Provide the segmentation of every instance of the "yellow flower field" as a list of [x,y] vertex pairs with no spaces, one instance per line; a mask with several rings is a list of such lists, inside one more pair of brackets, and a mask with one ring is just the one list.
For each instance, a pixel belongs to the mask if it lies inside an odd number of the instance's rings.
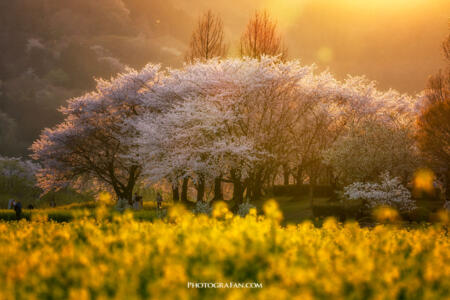
[[[450,294],[450,243],[445,226],[432,226],[409,230],[391,225],[381,225],[374,228],[361,228],[355,223],[340,224],[328,219],[320,229],[307,222],[297,225],[279,226],[281,215],[274,202],[265,206],[265,216],[257,216],[253,210],[246,218],[234,217],[223,204],[216,207],[212,217],[191,215],[178,206],[170,210],[167,219],[150,222],[135,221],[130,213],[114,216],[112,222],[102,218],[105,212],[100,209],[96,218],[81,216],[69,224],[45,221],[45,215],[32,221],[0,222],[0,299],[234,299],[448,299]],[[261,283],[263,288],[187,288],[189,283]]]

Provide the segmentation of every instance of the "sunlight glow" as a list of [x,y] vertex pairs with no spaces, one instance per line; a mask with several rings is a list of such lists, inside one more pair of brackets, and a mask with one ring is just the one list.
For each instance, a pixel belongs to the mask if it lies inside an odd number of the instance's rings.
[[319,48],[316,55],[318,60],[323,63],[327,64],[331,62],[334,58],[334,53],[332,49],[328,47],[324,46],[320,48]]
[[264,0],[263,3],[262,8],[268,10],[277,20],[280,26],[284,28],[289,26],[296,22],[296,20],[302,15],[304,8],[308,1],[304,0]]
[[323,6],[329,7],[331,6],[345,8],[349,13],[362,14],[372,14],[374,10],[383,10],[384,12],[408,9],[408,10],[421,8],[421,6],[429,4],[426,0],[361,0],[265,0],[261,2],[260,9],[265,9],[268,11],[278,20],[280,27],[285,28],[290,26],[297,22],[304,12],[305,14],[307,8],[312,6],[317,7]]

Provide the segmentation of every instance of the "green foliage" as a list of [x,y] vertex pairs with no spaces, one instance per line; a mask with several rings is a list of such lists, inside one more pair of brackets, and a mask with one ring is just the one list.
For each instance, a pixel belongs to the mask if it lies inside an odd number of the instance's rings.
[[28,202],[38,197],[41,191],[35,185],[35,180],[34,173],[38,166],[33,162],[26,160],[21,160],[17,158],[7,158],[0,156],[0,207],[6,207],[7,203],[10,198],[17,198],[26,200]]

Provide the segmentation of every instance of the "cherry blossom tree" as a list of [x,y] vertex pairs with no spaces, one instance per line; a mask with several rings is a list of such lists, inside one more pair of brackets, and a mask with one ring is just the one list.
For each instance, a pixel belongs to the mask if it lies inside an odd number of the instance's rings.
[[210,98],[198,98],[194,99],[188,99],[176,105],[166,113],[157,116],[145,115],[136,123],[136,127],[140,134],[135,142],[141,146],[139,155],[145,162],[144,175],[151,182],[158,182],[164,179],[174,182],[179,177],[190,176],[199,190],[197,200],[203,201],[205,183],[213,178],[217,178],[220,174],[228,172],[230,168],[246,165],[244,164],[255,159],[254,145],[244,137],[239,139],[231,136],[226,126],[227,122],[234,122],[235,117],[231,113],[219,110],[215,104],[215,100]]
[[140,71],[130,69],[114,78],[107,80],[98,79],[96,90],[79,97],[69,100],[66,106],[60,109],[65,116],[64,121],[53,128],[44,129],[39,139],[33,143],[31,148],[33,152],[32,157],[40,162],[42,166],[37,174],[39,186],[46,192],[55,189],[59,189],[70,184],[76,187],[84,180],[98,183],[99,186],[111,188],[119,198],[131,201],[133,189],[141,175],[142,168],[138,160],[127,154],[136,146],[129,142],[136,133],[134,127],[130,126],[128,120],[139,115],[144,109],[158,111],[160,107],[157,102],[158,98],[151,97],[152,101],[148,100],[154,85],[161,79],[162,74],[158,65],[149,64]]
[[[313,187],[320,175],[326,171],[340,174],[341,170],[338,165],[332,163],[331,154],[324,158],[327,149],[334,149],[351,134],[363,128],[361,124],[374,120],[391,128],[408,128],[415,110],[412,98],[394,91],[383,92],[378,90],[375,84],[362,77],[350,77],[341,83],[328,72],[315,74],[313,66],[303,66],[297,61],[282,62],[278,58],[263,56],[259,59],[246,58],[222,60],[218,59],[187,65],[183,69],[171,70],[166,78],[153,88],[152,94],[148,99],[149,103],[164,103],[164,108],[155,114],[153,109],[147,110],[132,122],[138,134],[131,144],[137,145],[133,155],[143,161],[145,178],[153,183],[167,178],[171,182],[191,177],[197,189],[197,200],[203,200],[205,188],[218,178],[234,183],[234,198],[238,204],[242,203],[244,192],[252,199],[260,198],[263,187],[268,186],[281,167],[288,167],[306,175]],[[381,148],[372,143],[373,151]],[[410,142],[407,134],[402,141]],[[411,144],[405,144],[407,150],[411,148]]]
[[340,176],[342,183],[350,183],[356,181],[360,181],[365,182],[374,180],[383,172],[388,171],[401,178],[406,182],[408,177],[417,166],[418,158],[414,139],[413,130],[409,127],[395,126],[386,122],[374,121],[367,121],[358,126],[352,127],[347,134],[340,136],[332,146],[324,152],[325,162],[331,166]]
[[[157,95],[166,97],[174,106],[156,119],[152,114],[141,117],[135,125],[140,133],[137,144],[141,145],[138,154],[149,166],[145,168],[147,177],[157,181],[163,178],[175,178],[188,175],[193,178],[198,188],[202,186],[204,181],[222,176],[234,184],[234,198],[241,203],[244,191],[253,198],[257,198],[265,180],[277,167],[279,163],[285,159],[295,125],[310,107],[315,98],[306,96],[314,86],[310,82],[317,79],[312,75],[313,67],[300,65],[298,61],[282,62],[278,58],[262,56],[260,60],[249,58],[240,59],[214,60],[188,65],[184,69],[172,71],[169,79],[160,90],[155,89]],[[200,193],[199,200],[204,198]]]
[[[415,111],[412,98],[394,91],[379,92],[374,83],[362,77],[350,77],[344,81],[338,81],[329,72],[315,73],[315,66],[303,66],[297,61],[282,61],[278,57],[262,56],[257,58],[227,59],[214,59],[187,64],[182,68],[161,72],[158,66],[149,65],[140,71],[130,70],[108,81],[98,79],[97,90],[72,100],[61,110],[66,116],[64,122],[51,129],[46,129],[32,147],[34,158],[40,160],[43,166],[38,173],[39,184],[46,191],[88,178],[111,187],[120,198],[130,200],[135,183],[140,179],[152,184],[165,180],[172,184],[175,196],[182,180],[182,199],[186,200],[188,180],[192,180],[197,190],[197,201],[204,201],[206,188],[224,181],[230,182],[234,185],[233,196],[237,206],[243,203],[244,195],[252,199],[260,198],[264,189],[270,186],[281,169],[298,173],[298,183],[305,174],[311,184],[311,195],[317,180],[324,172],[342,174],[342,167],[337,161],[350,165],[347,160],[335,159],[359,143],[363,143],[373,151],[387,152],[391,148],[406,146],[405,151],[410,149],[409,138],[401,139],[403,131],[395,131],[395,142],[387,139],[394,133],[379,134],[364,125],[373,123],[392,129],[408,129]],[[374,143],[358,139],[360,131]],[[387,169],[399,167],[392,160]],[[378,144],[381,137],[387,137],[382,147]],[[355,165],[364,163],[355,159]],[[400,157],[404,152],[394,152]],[[372,158],[380,157],[378,152]]]
[[322,150],[323,161],[330,167],[342,183],[350,183],[354,181],[361,181],[374,180],[383,172],[388,171],[401,178],[405,181],[415,168],[417,162],[416,149],[414,139],[415,130],[414,121],[418,111],[415,99],[405,94],[401,94],[394,90],[380,91],[376,88],[376,83],[369,81],[363,77],[350,77],[339,87],[338,108],[333,118],[339,122],[337,134],[326,148]]
[[403,212],[413,210],[416,206],[415,202],[411,199],[411,193],[406,187],[402,185],[401,180],[397,177],[393,177],[387,172],[380,175],[380,179],[379,182],[355,182],[349,185],[344,188],[344,197],[345,201],[349,201],[362,200],[366,208],[371,209],[382,206],[388,206],[393,207]]
[[244,136],[234,136],[234,128],[240,115],[231,110],[234,99],[231,94],[234,81],[233,75],[241,65],[237,60],[229,60],[222,62],[217,60],[187,66],[183,69],[171,71],[169,80],[155,90],[156,97],[165,97],[174,104],[172,108],[160,116],[155,118],[152,114],[144,114],[135,125],[140,134],[136,143],[141,145],[138,155],[146,164],[145,173],[150,181],[155,182],[165,178],[172,182],[188,177],[192,178],[198,190],[197,200],[203,200],[205,182],[229,172],[231,166],[245,170],[248,166],[248,162],[253,160],[250,150],[254,152],[251,141]]

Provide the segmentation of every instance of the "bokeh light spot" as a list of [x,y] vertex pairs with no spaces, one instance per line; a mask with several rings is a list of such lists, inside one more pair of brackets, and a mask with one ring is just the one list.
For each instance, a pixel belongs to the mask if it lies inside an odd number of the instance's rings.
[[318,60],[323,63],[330,63],[334,58],[334,53],[332,49],[328,47],[324,46],[320,48],[319,48],[316,54]]
[[435,179],[435,175],[433,171],[429,169],[421,169],[417,171],[416,171],[414,175],[414,190],[420,192],[433,193],[434,189],[433,183]]

